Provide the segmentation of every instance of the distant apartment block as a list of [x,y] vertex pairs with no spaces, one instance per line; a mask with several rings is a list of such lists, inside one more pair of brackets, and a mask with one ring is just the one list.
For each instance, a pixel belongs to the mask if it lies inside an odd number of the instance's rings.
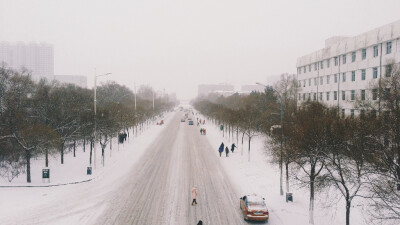
[[27,44],[23,43],[19,43],[13,44],[6,42],[0,42],[0,64],[5,63],[9,67],[19,71],[23,68],[26,68],[31,73],[33,80],[39,80],[41,77],[51,79],[54,75],[54,51],[53,46],[47,44],[39,43],[41,44],[33,43]]
[[362,109],[356,106],[356,101],[378,101],[376,85],[384,76],[390,76],[388,64],[400,62],[400,20],[353,37],[333,37],[326,40],[324,48],[307,55],[298,58],[297,63],[297,78],[300,89],[298,96],[298,103],[300,104],[306,101],[319,101],[329,106],[333,106],[338,107],[342,115],[352,115],[360,113]]
[[210,84],[208,85],[204,84],[198,86],[198,96],[208,96],[208,94],[213,93],[230,92],[234,92],[234,87],[233,85],[225,84],[218,84],[212,85],[214,84]]
[[264,92],[265,88],[264,86],[260,85],[242,85],[241,88],[241,92],[244,93],[250,93],[254,91],[255,92]]
[[57,75],[53,76],[53,79],[62,83],[66,83],[73,84],[80,87],[85,88],[87,88],[87,78],[86,76],[78,75]]

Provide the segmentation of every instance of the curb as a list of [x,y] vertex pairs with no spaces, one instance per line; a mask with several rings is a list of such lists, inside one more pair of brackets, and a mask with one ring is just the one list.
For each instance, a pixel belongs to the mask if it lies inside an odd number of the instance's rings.
[[27,187],[31,188],[38,187],[49,187],[62,186],[74,184],[77,184],[89,182],[95,179],[96,178],[91,178],[86,180],[73,182],[58,184],[41,185],[27,185],[5,186],[0,186],[0,188],[6,188],[23,187]]

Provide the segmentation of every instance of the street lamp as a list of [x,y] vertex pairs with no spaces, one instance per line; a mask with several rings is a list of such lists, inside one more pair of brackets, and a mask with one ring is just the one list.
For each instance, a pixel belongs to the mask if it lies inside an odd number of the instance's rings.
[[[280,114],[281,132],[280,149],[280,160],[279,164],[280,170],[280,195],[283,195],[283,189],[282,185],[283,181],[283,167],[282,169],[283,160],[282,156],[283,152],[283,113],[284,115],[283,107],[283,103],[281,95],[278,91],[271,87],[271,89],[275,91],[277,94],[279,98],[280,102]],[[256,82],[257,85],[261,85],[262,86],[267,87],[267,86],[258,82]]]
[[[97,115],[96,106],[97,101],[96,98],[97,80],[97,77],[104,76],[112,74],[113,73],[109,73],[98,75],[96,75],[96,71],[95,70],[94,83],[94,140],[96,136],[96,128],[97,124],[96,113]],[[94,156],[93,154],[94,160],[94,169],[96,169],[96,146],[94,143]]]

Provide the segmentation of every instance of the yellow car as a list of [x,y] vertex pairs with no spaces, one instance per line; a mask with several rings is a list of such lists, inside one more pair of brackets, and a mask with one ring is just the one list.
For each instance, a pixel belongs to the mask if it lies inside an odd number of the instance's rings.
[[269,218],[269,212],[264,200],[266,200],[265,199],[257,195],[247,195],[240,198],[240,207],[242,211],[244,216],[244,220],[264,221],[267,222]]

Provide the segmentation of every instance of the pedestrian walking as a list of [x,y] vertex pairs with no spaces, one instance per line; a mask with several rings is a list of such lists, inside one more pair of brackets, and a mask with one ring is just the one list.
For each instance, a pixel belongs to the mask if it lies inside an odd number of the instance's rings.
[[230,157],[228,156],[229,152],[229,148],[227,146],[225,147],[226,157]]
[[221,158],[222,153],[224,150],[224,143],[222,142],[219,148],[219,153]]
[[193,198],[192,202],[192,206],[194,204],[197,204],[196,197],[197,199],[198,192],[196,186],[193,186],[192,191],[191,189],[192,195],[192,200]]
[[201,136],[203,133],[203,129],[201,127],[200,132]]
[[196,224],[199,225],[203,225],[203,224],[202,220],[198,220],[200,221]]
[[233,143],[231,147],[231,152],[233,153],[234,152],[234,148],[237,146]]

